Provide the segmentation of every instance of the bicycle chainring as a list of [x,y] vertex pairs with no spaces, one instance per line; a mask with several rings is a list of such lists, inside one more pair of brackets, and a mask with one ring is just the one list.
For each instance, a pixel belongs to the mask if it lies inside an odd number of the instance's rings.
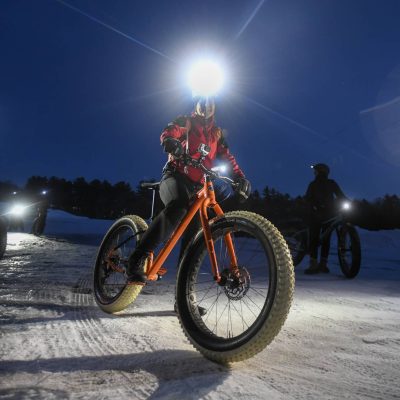
[[121,262],[121,256],[118,250],[112,249],[111,249],[106,256],[106,259],[105,259],[108,270],[115,271],[113,272],[123,273],[125,272],[125,268],[120,266]]

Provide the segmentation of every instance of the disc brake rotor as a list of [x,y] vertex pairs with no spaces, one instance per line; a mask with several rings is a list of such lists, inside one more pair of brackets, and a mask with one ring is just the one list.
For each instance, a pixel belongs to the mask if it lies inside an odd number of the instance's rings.
[[221,275],[223,282],[223,288],[226,295],[230,300],[237,301],[243,298],[249,290],[251,281],[250,275],[245,267],[238,267],[234,272],[228,269],[224,270]]

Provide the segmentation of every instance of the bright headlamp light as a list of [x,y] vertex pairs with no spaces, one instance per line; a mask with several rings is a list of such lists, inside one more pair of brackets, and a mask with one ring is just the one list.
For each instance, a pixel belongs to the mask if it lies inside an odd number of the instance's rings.
[[27,207],[19,204],[18,205],[14,205],[10,211],[10,214],[17,216],[22,216],[24,213],[26,208]]
[[207,97],[214,96],[220,91],[223,85],[224,81],[224,76],[222,70],[219,65],[214,62],[208,60],[204,60],[192,65],[188,75],[188,84],[192,91],[193,96]]
[[351,203],[347,201],[346,201],[342,203],[342,209],[346,211],[351,209]]

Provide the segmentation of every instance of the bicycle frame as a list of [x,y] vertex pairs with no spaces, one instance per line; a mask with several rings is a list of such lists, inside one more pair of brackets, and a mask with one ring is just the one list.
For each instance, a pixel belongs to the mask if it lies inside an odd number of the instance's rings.
[[[159,253],[154,261],[154,254],[150,255],[147,267],[147,278],[154,281],[158,279],[158,272],[182,235],[197,212],[199,212],[204,236],[211,263],[213,276],[216,282],[220,282],[221,278],[219,270],[212,237],[211,232],[208,215],[208,208],[213,208],[217,216],[224,215],[223,211],[216,200],[213,184],[210,178],[206,176],[203,188],[198,191],[196,195],[196,199],[183,219]],[[237,261],[232,239],[228,232],[224,237],[230,259],[231,269],[237,268]]]
[[[336,216],[323,222],[322,225],[324,228],[321,232],[319,238],[319,247],[323,243],[325,239],[331,235],[335,229],[337,233],[337,229],[340,224],[343,223],[343,218],[340,214],[340,216]],[[307,228],[303,230],[301,230],[306,232],[306,236],[307,240],[306,244],[307,246],[307,252],[309,252],[310,244],[310,230],[311,229]]]
[[341,222],[341,218],[339,217],[335,217],[333,218],[328,220],[324,222],[322,226],[326,229],[322,229],[319,240],[320,244],[322,244],[326,238],[330,237],[330,236],[334,230],[336,230],[338,226]]

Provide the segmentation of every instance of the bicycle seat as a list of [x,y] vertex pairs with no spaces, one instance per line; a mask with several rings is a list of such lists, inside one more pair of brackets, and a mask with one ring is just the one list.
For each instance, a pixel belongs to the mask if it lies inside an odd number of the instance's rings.
[[139,185],[143,188],[146,188],[150,190],[157,190],[159,188],[160,182],[143,182]]

